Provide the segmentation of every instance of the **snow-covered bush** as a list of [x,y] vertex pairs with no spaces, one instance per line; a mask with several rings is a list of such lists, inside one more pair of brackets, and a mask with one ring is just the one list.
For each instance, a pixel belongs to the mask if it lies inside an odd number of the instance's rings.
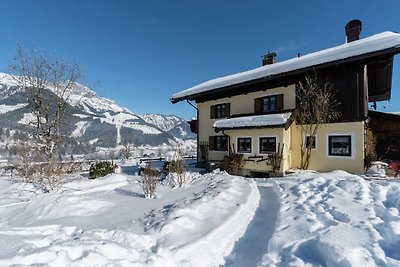
[[103,161],[92,164],[90,167],[89,173],[89,177],[90,179],[94,179],[100,177],[105,176],[114,172],[114,168],[111,162],[106,161]]
[[153,198],[156,196],[156,192],[157,182],[160,176],[160,172],[156,169],[151,168],[151,166],[147,165],[141,172],[141,178],[140,184],[143,190],[146,199],[147,198]]

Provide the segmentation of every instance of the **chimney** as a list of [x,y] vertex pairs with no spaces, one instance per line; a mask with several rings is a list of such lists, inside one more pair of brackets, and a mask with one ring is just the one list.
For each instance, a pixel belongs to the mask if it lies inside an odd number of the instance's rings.
[[263,66],[272,64],[276,63],[276,53],[274,52],[268,52],[267,54],[262,56],[263,57],[262,64]]
[[347,43],[361,39],[360,38],[360,33],[362,29],[362,23],[360,20],[356,19],[352,20],[346,24],[345,28]]

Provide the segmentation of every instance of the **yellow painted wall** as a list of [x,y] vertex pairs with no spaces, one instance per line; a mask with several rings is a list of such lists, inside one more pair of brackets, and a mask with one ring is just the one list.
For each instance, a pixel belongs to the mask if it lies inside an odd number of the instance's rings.
[[[312,150],[311,159],[309,169],[322,172],[336,170],[344,170],[353,173],[363,173],[364,169],[364,122],[348,122],[344,123],[323,124],[317,134],[317,145],[315,150]],[[328,135],[351,135],[352,149],[352,157],[340,156],[328,156]],[[293,124],[291,128],[291,137],[292,141],[291,148],[291,168],[298,168],[300,165],[300,132],[299,127]]]
[[[263,156],[263,158],[267,158],[267,154],[259,154],[259,137],[276,137],[277,147],[280,142],[281,147],[283,143],[290,144],[290,130],[287,131],[283,128],[267,128],[263,129],[242,129],[228,130],[224,132],[230,136],[230,146],[234,145],[235,150],[237,153],[237,137],[252,137],[252,153],[243,153],[246,159],[251,156]],[[272,170],[271,166],[266,164],[266,161],[261,162],[257,163],[258,158],[252,161],[247,161],[243,168],[255,171],[268,171]],[[290,165],[290,160],[289,149],[285,144],[283,152],[283,160],[281,166],[281,172],[288,168]]]
[[[364,122],[350,122],[348,123],[339,123],[323,125],[320,130],[317,136],[317,149],[312,151],[311,161],[309,168],[318,171],[328,171],[340,169],[353,173],[362,173],[364,169]],[[213,124],[218,119],[210,119],[210,106],[223,103],[230,103],[232,107],[230,111],[231,115],[248,113],[254,113],[254,99],[263,96],[277,94],[284,94],[284,109],[295,109],[295,85],[290,85],[292,86],[276,88],[258,92],[240,95],[202,103],[198,103],[199,113],[198,121],[199,123],[199,141],[209,141],[209,136],[218,135],[222,135],[222,133],[214,133]],[[253,137],[253,144],[252,155],[257,154],[258,146],[258,137],[263,136],[277,136],[279,143],[285,143],[284,150],[284,159],[282,163],[281,171],[285,171],[291,168],[298,168],[300,164],[300,132],[294,123],[287,131],[282,128],[268,129],[257,129],[227,130],[226,133],[231,136],[231,143],[234,143],[236,149],[236,138],[239,136],[249,136]],[[348,157],[328,156],[328,134],[350,134],[352,137],[352,156]],[[265,162],[257,163],[248,162],[245,167],[249,169],[259,171],[263,170],[265,171],[269,170]],[[209,159],[212,161],[221,161],[229,152],[214,151],[209,151]]]
[[[198,119],[199,125],[199,129],[198,136],[200,142],[204,141],[208,142],[209,136],[218,135],[222,135],[222,133],[215,133],[213,127],[214,122],[218,119],[210,119],[210,106],[223,103],[230,103],[231,107],[230,114],[233,115],[237,114],[254,113],[254,99],[264,96],[278,94],[284,94],[283,100],[284,104],[284,109],[295,109],[295,85],[290,85],[286,87],[280,87],[252,93],[235,96],[228,98],[224,98],[213,101],[209,101],[202,103],[198,103],[199,115]],[[227,153],[228,152],[213,151],[209,151],[209,160],[222,160]]]

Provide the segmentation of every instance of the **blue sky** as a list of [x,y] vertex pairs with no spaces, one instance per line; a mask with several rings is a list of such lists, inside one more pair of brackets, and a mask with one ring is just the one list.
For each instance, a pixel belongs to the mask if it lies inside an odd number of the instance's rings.
[[[294,57],[299,53],[305,54],[345,43],[344,25],[350,20],[356,18],[363,21],[362,38],[387,30],[400,32],[400,0],[376,1],[325,1],[321,0],[299,1],[242,1],[228,0],[176,1],[150,0],[146,1],[86,0],[59,1],[55,0],[0,0],[0,41],[0,70],[4,71],[5,66],[11,61],[17,42],[26,48],[37,48],[44,49],[66,58],[72,58],[84,67],[86,75],[85,84],[90,86],[100,81],[94,90],[99,94],[114,100],[120,105],[140,114],[149,113],[175,114],[188,119],[195,115],[194,109],[184,102],[173,105],[169,100],[172,94],[211,79],[255,68],[261,66],[261,55],[269,51],[278,51],[278,62]],[[391,102],[378,104],[382,111],[400,111],[400,55],[395,60]]]

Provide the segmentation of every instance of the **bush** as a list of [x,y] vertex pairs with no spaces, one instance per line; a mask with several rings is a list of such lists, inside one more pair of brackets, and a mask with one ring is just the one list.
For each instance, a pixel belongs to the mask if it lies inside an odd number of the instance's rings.
[[93,164],[90,166],[89,177],[90,179],[94,179],[100,177],[102,177],[114,172],[114,168],[111,162],[106,161],[102,161]]
[[186,179],[186,165],[184,160],[182,159],[178,159],[176,160],[172,160],[168,165],[168,171],[171,173],[176,173],[176,182],[180,188],[185,183]]
[[374,134],[371,130],[370,128],[366,128],[365,135],[365,153],[364,166],[366,170],[369,166],[370,167],[372,161],[376,161],[377,159],[377,155],[376,150],[377,140]]
[[246,162],[244,157],[243,154],[237,153],[232,153],[228,156],[227,171],[228,173],[232,175],[238,175],[240,171],[245,164]]
[[161,173],[156,169],[150,168],[152,167],[148,165],[142,170],[141,175],[142,179],[140,182],[140,184],[143,190],[144,194],[146,198],[154,198],[156,194],[156,190],[157,182],[159,178]]

